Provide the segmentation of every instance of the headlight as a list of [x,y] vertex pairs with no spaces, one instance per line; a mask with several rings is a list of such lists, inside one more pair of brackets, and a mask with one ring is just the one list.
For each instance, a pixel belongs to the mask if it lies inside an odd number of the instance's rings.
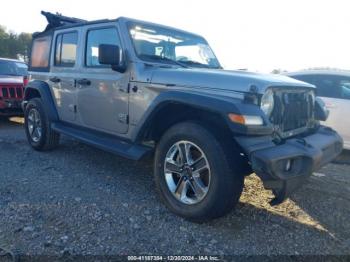
[[265,93],[262,97],[261,100],[261,108],[264,113],[268,116],[271,114],[274,107],[274,98],[273,91],[269,89]]

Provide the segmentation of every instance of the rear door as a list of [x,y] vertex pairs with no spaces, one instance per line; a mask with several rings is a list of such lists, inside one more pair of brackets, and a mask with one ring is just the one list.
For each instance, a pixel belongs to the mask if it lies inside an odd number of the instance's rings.
[[83,56],[83,64],[80,71],[76,76],[77,88],[77,102],[79,122],[86,127],[113,134],[122,134],[128,132],[128,111],[129,95],[128,93],[129,73],[120,73],[112,70],[110,66],[102,65],[98,63],[98,48],[100,44],[110,44],[122,47],[122,44],[118,29],[115,23],[109,23],[102,25],[92,25],[84,27],[83,32],[85,40],[85,48]]
[[78,54],[77,50],[79,35],[79,29],[70,30],[64,31],[60,31],[55,34],[54,43],[53,65],[52,66],[49,80],[52,88],[59,116],[62,121],[74,123],[76,122],[76,97],[75,76],[78,66],[77,62],[78,60]]

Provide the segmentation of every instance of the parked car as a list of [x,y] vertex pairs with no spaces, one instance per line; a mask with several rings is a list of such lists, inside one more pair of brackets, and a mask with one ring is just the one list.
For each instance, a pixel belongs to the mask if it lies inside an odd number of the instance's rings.
[[350,71],[334,70],[306,70],[304,71],[288,73],[287,75],[293,78],[313,84],[317,87],[316,92],[317,96],[321,97],[325,101],[326,107],[330,110],[330,115],[324,124],[333,128],[344,138],[344,148],[350,150],[350,118],[345,116],[350,112]]
[[239,200],[244,184],[244,177],[254,171],[262,180],[266,189],[272,189],[276,197],[270,204],[279,204],[304,183],[311,173],[335,158],[342,150],[342,139],[336,132],[319,124],[319,120],[326,120],[327,112],[321,101],[315,99],[314,86],[284,76],[262,75],[248,72],[223,70],[207,41],[202,36],[169,27],[122,17],[115,20],[104,20],[89,22],[43,12],[49,22],[45,31],[34,35],[30,64],[31,82],[27,85],[23,106],[25,113],[25,129],[29,144],[38,151],[57,148],[61,134],[69,135],[86,143],[127,158],[138,160],[147,155],[154,154],[154,173],[155,183],[161,198],[170,210],[181,216],[194,221],[202,221],[222,216],[231,210]]
[[8,59],[4,58],[0,58],[0,116],[11,116],[22,115],[23,113],[21,106],[21,103],[23,99],[24,91],[24,86],[27,82],[28,78],[27,66],[25,63],[18,60]]

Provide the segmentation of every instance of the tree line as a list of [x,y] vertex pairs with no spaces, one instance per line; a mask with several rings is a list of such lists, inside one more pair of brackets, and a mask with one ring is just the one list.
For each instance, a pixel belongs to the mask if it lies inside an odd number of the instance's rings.
[[0,25],[0,57],[5,58],[6,58],[20,59],[26,61],[27,63],[29,54],[32,36],[32,34],[28,33],[24,33],[24,32],[17,34],[13,32],[8,32],[5,27]]

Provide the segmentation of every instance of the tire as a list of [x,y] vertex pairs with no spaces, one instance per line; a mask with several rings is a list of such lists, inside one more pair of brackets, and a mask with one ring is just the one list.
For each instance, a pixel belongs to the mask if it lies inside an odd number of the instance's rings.
[[[51,150],[57,147],[59,143],[60,138],[60,134],[56,132],[51,129],[51,122],[48,117],[44,109],[42,102],[40,98],[32,98],[28,103],[25,109],[24,116],[24,123],[27,139],[32,148],[38,151],[44,151]],[[38,125],[36,131],[34,131],[33,123],[35,122]],[[33,134],[34,132],[36,133],[35,137]],[[40,128],[40,132],[38,131]]]
[[[203,222],[223,216],[232,210],[238,202],[242,192],[244,183],[244,175],[235,171],[226,151],[216,138],[215,135],[199,124],[192,122],[185,122],[174,125],[163,135],[158,144],[156,149],[154,171],[155,181],[158,192],[162,200],[169,209],[174,213],[186,219],[196,222]],[[192,175],[186,166],[177,170],[183,161],[178,160],[184,148],[188,148],[188,155],[192,156],[187,158],[193,162],[198,163],[200,159],[204,159],[200,165],[204,173],[198,174],[199,172],[193,171]],[[186,180],[188,191],[184,194],[180,193],[185,186],[181,186],[180,182],[185,184],[183,176],[188,176]],[[189,181],[200,178],[201,183],[201,187]],[[198,155],[198,159],[194,161],[193,155]],[[192,170],[196,170],[196,166],[192,165]],[[197,188],[201,188],[201,190],[193,190]],[[200,156],[203,152],[204,157]],[[197,195],[195,192],[201,192]],[[208,165],[204,164],[205,160]],[[174,167],[172,163],[176,163]],[[181,176],[177,172],[181,172]],[[197,178],[194,177],[196,173]]]

